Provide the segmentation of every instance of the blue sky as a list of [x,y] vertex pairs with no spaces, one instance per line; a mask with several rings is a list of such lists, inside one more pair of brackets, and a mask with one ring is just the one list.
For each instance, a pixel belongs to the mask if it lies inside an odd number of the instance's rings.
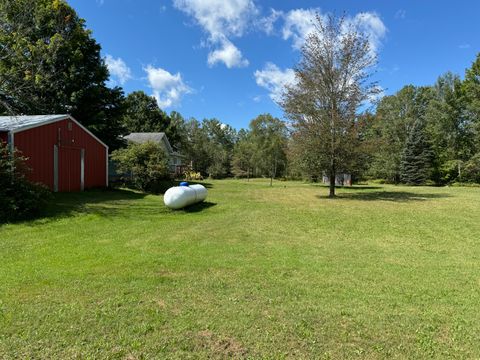
[[478,23],[480,1],[414,0],[395,1],[375,0],[328,0],[322,1],[288,0],[69,0],[70,4],[75,8],[102,47],[102,55],[106,58],[111,74],[112,83],[123,87],[126,93],[143,89],[147,94],[156,96],[160,106],[167,112],[176,110],[187,118],[216,118],[237,128],[246,127],[251,119],[262,113],[269,112],[276,116],[283,117],[282,111],[273,100],[283,84],[292,81],[292,68],[301,57],[298,49],[309,30],[310,18],[317,10],[321,14],[332,12],[339,14],[345,12],[349,18],[358,20],[370,35],[379,60],[375,77],[387,94],[392,94],[406,84],[423,85],[432,84],[440,74],[450,70],[463,76],[465,69],[470,66],[480,49],[480,29]]

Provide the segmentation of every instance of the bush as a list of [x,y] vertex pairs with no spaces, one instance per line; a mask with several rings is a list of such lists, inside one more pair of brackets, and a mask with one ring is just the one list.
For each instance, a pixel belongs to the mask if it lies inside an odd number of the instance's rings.
[[203,180],[203,178],[200,172],[196,172],[192,170],[186,170],[184,173],[184,179],[187,180],[192,181],[199,180]]
[[462,176],[461,177],[461,181],[466,182],[480,183],[480,153],[478,153],[475,155],[466,162],[464,167]]
[[138,189],[145,191],[154,191],[158,188],[158,184],[165,180],[171,179],[169,169],[168,158],[163,148],[160,144],[153,142],[147,142],[142,144],[134,143],[129,143],[127,148],[117,150],[112,153],[111,157],[116,163],[116,167],[122,174],[123,180],[128,184]]
[[26,159],[17,152],[12,153],[6,144],[0,143],[0,223],[8,221],[22,220],[31,218],[38,214],[45,205],[51,194],[49,190],[43,185],[31,183],[27,180],[26,175],[29,170],[25,163]]

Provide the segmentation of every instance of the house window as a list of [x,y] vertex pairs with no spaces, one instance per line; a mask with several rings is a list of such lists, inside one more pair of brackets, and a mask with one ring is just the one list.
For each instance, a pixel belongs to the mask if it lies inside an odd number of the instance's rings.
[[72,131],[72,126],[73,128],[72,123],[72,122],[68,122],[68,131]]

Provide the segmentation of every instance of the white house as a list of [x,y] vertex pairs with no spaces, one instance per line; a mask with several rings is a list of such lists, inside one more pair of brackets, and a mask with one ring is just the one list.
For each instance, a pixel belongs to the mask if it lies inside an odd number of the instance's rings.
[[185,162],[185,156],[181,154],[172,147],[165,133],[163,132],[144,132],[142,133],[132,133],[124,137],[127,140],[136,143],[144,143],[150,141],[157,143],[160,143],[163,147],[169,158],[169,163],[171,172],[177,174],[182,174],[185,168],[184,160]]

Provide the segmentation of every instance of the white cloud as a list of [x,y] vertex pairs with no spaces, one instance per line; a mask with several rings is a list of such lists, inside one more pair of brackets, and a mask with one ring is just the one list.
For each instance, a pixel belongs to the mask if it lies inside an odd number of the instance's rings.
[[462,44],[458,46],[460,49],[468,49],[472,46],[470,44],[464,43],[466,44]]
[[285,22],[282,31],[282,35],[284,40],[292,39],[292,46],[296,49],[300,49],[304,43],[309,33],[314,30],[313,22],[315,19],[316,13],[320,13],[320,9],[316,8],[312,8],[310,9],[295,9],[288,12],[284,15]]
[[120,58],[115,58],[107,54],[105,58],[105,62],[108,68],[110,75],[115,78],[113,79],[117,82],[122,85],[126,82],[132,78],[131,71],[124,61]]
[[149,85],[152,89],[154,98],[155,97],[160,108],[167,108],[179,104],[183,95],[190,93],[192,91],[184,82],[180,73],[172,74],[166,70],[149,65],[144,69],[146,72]]
[[265,66],[262,70],[256,70],[254,74],[257,85],[266,88],[270,93],[270,98],[274,101],[278,102],[280,100],[283,93],[286,85],[292,85],[296,82],[294,70],[289,68],[282,70],[276,65],[269,62]]
[[399,9],[395,14],[395,19],[405,19],[406,17],[406,10],[402,9]]
[[283,12],[282,11],[278,11],[272,8],[271,10],[270,8],[270,15],[265,17],[260,18],[256,23],[257,28],[262,31],[264,32],[268,35],[272,35],[274,32],[274,26],[277,21],[278,20],[283,16]]
[[209,54],[208,59],[208,63],[211,67],[218,62],[223,62],[227,68],[238,67],[243,67],[248,66],[249,63],[248,60],[243,58],[241,53],[239,49],[228,40],[224,40],[221,48],[213,51]]
[[[319,8],[311,8],[307,9],[295,9],[283,14],[285,21],[282,30],[282,35],[284,40],[292,39],[292,47],[297,50],[301,48],[309,34],[314,30],[314,23],[317,13],[322,19],[326,19],[326,15],[321,13]],[[363,12],[351,17],[345,17],[345,28],[351,25],[357,27],[358,30],[366,34],[370,40],[371,48],[373,52],[377,51],[382,39],[386,36],[387,29],[378,14],[374,12]]]
[[367,35],[370,41],[371,49],[375,52],[377,51],[381,43],[381,41],[385,36],[387,31],[386,27],[380,18],[377,13],[371,12],[365,12],[357,14],[357,15],[350,21],[357,26],[359,30]]
[[221,47],[212,51],[209,55],[209,63],[211,64],[210,58],[215,62],[224,62],[227,67],[241,67],[248,63],[242,56],[241,52],[230,41],[229,37],[239,37],[243,36],[252,20],[257,16],[258,10],[252,0],[173,0],[174,6],[188,15],[194,18],[197,24],[201,26],[208,35],[208,42],[213,47]]

